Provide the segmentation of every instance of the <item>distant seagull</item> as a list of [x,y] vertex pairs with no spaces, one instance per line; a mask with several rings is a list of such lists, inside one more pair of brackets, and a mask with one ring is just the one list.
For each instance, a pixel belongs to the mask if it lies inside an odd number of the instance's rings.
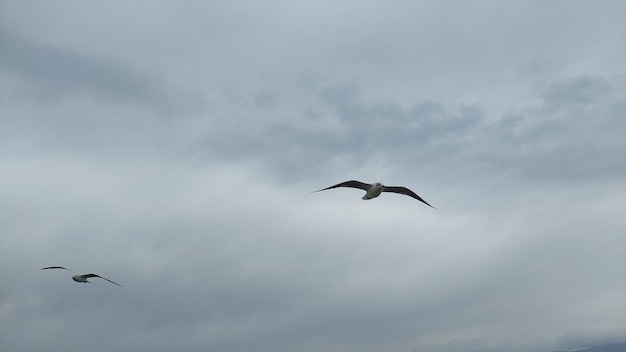
[[[92,283],[87,280],[89,278],[97,277],[103,279],[121,287],[123,287],[121,285],[115,282],[104,277],[100,276],[96,274],[90,273],[91,274],[77,275],[72,276],[72,278],[75,282],[84,283]],[[58,266],[52,266],[50,267],[46,267],[41,269],[41,270],[52,269],[63,269],[71,272],[74,273],[74,272],[64,267]]]
[[316,192],[342,187],[355,188],[361,189],[366,191],[366,193],[362,198],[363,200],[367,200],[375,198],[379,196],[383,192],[389,192],[403,194],[409,196],[422,202],[431,207],[432,206],[408,188],[395,186],[385,186],[381,183],[377,182],[373,184],[364,183],[356,180],[351,180],[329,187],[315,191]]

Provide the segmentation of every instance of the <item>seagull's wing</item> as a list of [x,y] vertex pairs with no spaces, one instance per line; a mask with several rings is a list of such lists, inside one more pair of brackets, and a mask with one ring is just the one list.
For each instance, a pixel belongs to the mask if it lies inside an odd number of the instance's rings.
[[364,190],[368,191],[367,190],[372,186],[369,184],[354,180],[350,180],[350,181],[343,182],[333,186],[332,186],[312,192],[317,192],[331,189],[335,188],[344,187],[355,188]]
[[401,194],[409,196],[420,201],[433,208],[435,208],[433,206],[428,203],[423,199],[408,188],[395,186],[384,186],[383,188],[383,192],[389,192]]
[[101,276],[96,274],[90,273],[91,274],[88,274],[80,275],[85,278],[91,278],[95,277],[103,279],[121,287],[123,286],[113,281]]
[[51,269],[62,269],[72,272],[71,270],[64,267],[58,266],[53,266],[49,267],[45,267],[40,270]]

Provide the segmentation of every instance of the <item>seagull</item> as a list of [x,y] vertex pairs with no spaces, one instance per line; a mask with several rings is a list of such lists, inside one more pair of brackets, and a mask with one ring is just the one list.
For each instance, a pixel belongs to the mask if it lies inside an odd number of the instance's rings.
[[[96,274],[90,273],[91,274],[76,275],[72,276],[72,278],[75,282],[84,283],[92,283],[87,280],[89,278],[97,277],[103,279],[121,287],[123,287],[121,285],[115,282],[104,277],[100,276]],[[71,272],[74,273],[73,271],[64,267],[58,266],[52,266],[50,267],[46,267],[41,269],[41,270],[52,269],[63,269]]]
[[404,187],[394,186],[384,186],[381,182],[377,182],[372,184],[364,183],[359,181],[353,180],[343,182],[336,185],[315,191],[316,192],[342,187],[355,188],[361,189],[366,191],[366,193],[362,198],[363,200],[367,200],[375,198],[379,196],[383,192],[389,192],[403,194],[411,197],[420,201],[433,208],[433,207],[419,196],[409,189]]

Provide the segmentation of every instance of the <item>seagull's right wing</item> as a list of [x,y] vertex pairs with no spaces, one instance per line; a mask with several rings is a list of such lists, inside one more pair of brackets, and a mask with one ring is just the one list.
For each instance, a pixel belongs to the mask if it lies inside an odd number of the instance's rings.
[[86,278],[98,277],[99,278],[103,279],[121,287],[123,286],[113,281],[101,276],[96,274],[90,273],[91,274],[80,275]]
[[432,208],[435,208],[427,202],[418,195],[409,189],[405,187],[393,186],[386,186],[384,187],[383,188],[383,192],[389,192],[401,194],[409,196],[424,203]]
[[367,190],[372,186],[369,184],[354,180],[350,180],[350,181],[343,182],[333,186],[332,186],[312,192],[316,192],[337,188],[342,187],[355,188],[364,190],[368,191]]

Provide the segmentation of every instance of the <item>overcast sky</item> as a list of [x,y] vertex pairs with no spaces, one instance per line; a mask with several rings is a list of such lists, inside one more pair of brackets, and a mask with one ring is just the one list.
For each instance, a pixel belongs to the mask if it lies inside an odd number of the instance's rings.
[[[160,1],[4,0],[0,2],[0,344],[2,351],[261,351],[544,352],[626,340],[626,3],[622,1]],[[437,209],[394,193],[365,202],[359,189],[311,192],[349,179],[409,187]],[[79,273],[98,273],[125,286],[119,287],[94,277],[90,285],[74,283],[69,272],[39,268],[62,264]]]

